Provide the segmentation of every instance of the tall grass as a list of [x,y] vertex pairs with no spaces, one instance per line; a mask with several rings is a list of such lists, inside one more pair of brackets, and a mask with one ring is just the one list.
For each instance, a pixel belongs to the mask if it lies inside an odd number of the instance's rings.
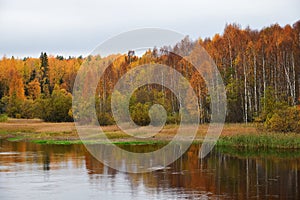
[[220,138],[217,143],[218,146],[230,146],[244,148],[276,148],[293,149],[300,148],[300,134],[292,133],[285,134],[281,133],[264,133],[260,134],[246,134],[230,136],[225,136]]

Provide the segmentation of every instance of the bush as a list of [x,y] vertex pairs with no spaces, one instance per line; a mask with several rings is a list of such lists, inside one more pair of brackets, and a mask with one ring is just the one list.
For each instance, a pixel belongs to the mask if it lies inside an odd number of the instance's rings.
[[8,116],[5,114],[0,114],[0,122],[6,122],[8,120]]
[[16,94],[13,94],[13,95],[9,97],[7,106],[6,107],[6,112],[8,115],[8,116],[12,117],[16,117],[17,114],[20,114],[22,106],[22,99],[17,98]]
[[103,126],[110,125],[114,124],[114,120],[112,116],[108,113],[98,113],[97,116],[99,124]]
[[9,101],[9,97],[7,96],[5,96],[1,98],[0,101],[0,113],[7,113],[7,109]]
[[22,102],[22,106],[20,112],[20,113],[22,117],[22,118],[31,119],[35,117],[35,112],[34,101],[30,99],[25,99],[23,103]]
[[273,114],[268,115],[268,116],[264,124],[266,129],[270,131],[285,132],[292,132],[297,131],[300,129],[299,124],[300,126],[300,117],[299,112],[296,107],[284,107],[284,108],[276,110],[275,110]]
[[166,111],[165,112],[164,107],[158,104],[154,104],[156,105],[153,105],[149,111],[149,115],[151,122],[151,124],[155,126],[159,126],[164,125],[167,119],[165,118],[167,118]]
[[149,125],[150,121],[150,118],[148,114],[149,110],[149,105],[140,103],[138,103],[134,106],[131,106],[130,112],[132,120],[138,125],[142,126],[146,126]]
[[55,87],[52,94],[50,98],[40,99],[37,100],[37,106],[36,104],[37,109],[34,109],[38,117],[46,121],[53,122],[65,122],[72,121],[73,119],[71,115],[70,117],[70,110],[72,107],[72,97],[70,93],[63,89],[61,89],[57,86],[55,86]]
[[166,123],[169,124],[179,124],[181,120],[180,116],[181,118],[180,114],[176,113],[170,115],[169,116],[168,114]]

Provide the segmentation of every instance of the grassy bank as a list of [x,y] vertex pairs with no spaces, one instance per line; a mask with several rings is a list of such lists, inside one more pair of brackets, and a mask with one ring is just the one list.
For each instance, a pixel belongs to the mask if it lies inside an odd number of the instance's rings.
[[220,138],[217,143],[217,146],[229,146],[239,148],[262,148],[260,149],[267,148],[277,148],[284,149],[282,148],[296,149],[300,148],[300,134],[292,133],[263,133],[259,134],[250,134],[242,135],[226,136],[220,137]]
[[[66,145],[71,144],[80,144],[82,143],[76,131],[74,123],[46,123],[39,120],[25,120],[9,119],[8,121],[0,124],[0,139],[6,139],[10,141],[28,141],[40,144],[62,144]],[[257,130],[254,124],[225,124],[221,135],[216,145],[219,147],[231,147],[237,149],[249,148],[256,149],[254,148],[267,149],[300,149],[300,134],[292,133],[262,133]],[[104,133],[91,136],[87,143],[95,143],[95,141],[105,143],[105,139],[106,137],[110,139],[112,143],[128,145],[151,144],[166,143],[171,140],[176,133],[178,126],[174,125],[168,125],[159,133],[155,137],[151,137],[144,139],[137,139],[126,134],[119,130],[117,126],[108,126],[103,128]],[[202,143],[209,125],[205,124],[199,126],[198,132],[195,139],[195,143]]]

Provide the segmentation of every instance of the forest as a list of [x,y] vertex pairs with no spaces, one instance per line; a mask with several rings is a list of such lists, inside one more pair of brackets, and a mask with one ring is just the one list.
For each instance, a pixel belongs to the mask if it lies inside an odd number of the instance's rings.
[[[227,107],[226,122],[237,123],[257,122],[262,124],[264,128],[272,131],[291,132],[300,131],[299,97],[300,89],[300,20],[292,25],[281,26],[277,24],[258,30],[253,30],[248,27],[244,29],[236,24],[227,24],[222,34],[217,34],[210,38],[199,39],[194,41],[187,37],[172,47],[168,46],[150,49],[141,56],[137,56],[131,51],[126,54],[103,57],[99,55],[83,57],[74,57],[52,56],[43,51],[38,58],[26,57],[22,59],[12,57],[10,58],[3,57],[0,61],[0,116],[7,116],[17,118],[39,118],[51,122],[64,122],[73,121],[77,114],[72,112],[72,91],[77,72],[83,63],[94,65],[108,65],[105,74],[99,82],[97,89],[96,106],[98,121],[101,125],[109,125],[114,124],[110,103],[111,94],[115,84],[127,71],[137,66],[148,63],[158,63],[170,66],[182,74],[189,80],[195,92],[198,96],[198,101],[201,123],[206,123],[210,121],[210,98],[204,80],[191,64],[176,53],[190,51],[196,43],[200,44],[208,53],[216,64],[221,74],[226,88],[227,100]],[[132,119],[139,125],[146,125],[150,123],[150,119],[148,115],[149,108],[155,103],[163,105],[167,112],[167,123],[172,124],[180,123],[180,107],[177,99],[169,89],[159,85],[152,84],[136,90],[130,100],[129,108]],[[86,73],[87,80],[91,79],[94,72],[92,68]],[[88,80],[83,87],[89,87]],[[80,109],[84,109],[84,104]]]

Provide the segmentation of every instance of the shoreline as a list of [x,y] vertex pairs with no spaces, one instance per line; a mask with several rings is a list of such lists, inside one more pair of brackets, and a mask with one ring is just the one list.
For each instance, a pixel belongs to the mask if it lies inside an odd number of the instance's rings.
[[[27,120],[23,119],[10,119],[6,122],[0,123],[0,139],[4,139],[13,142],[22,141],[31,142],[39,144],[56,144],[60,145],[83,144],[78,135],[75,126],[73,122],[65,123],[52,123],[46,122],[36,119]],[[272,133],[260,132],[253,123],[248,124],[225,124],[221,135],[216,144],[217,147],[230,147],[238,149],[250,148],[253,149],[257,148],[270,149],[300,149],[300,134],[294,133]],[[106,136],[113,144],[122,145],[135,145],[158,144],[165,144],[172,140],[173,137],[176,133],[178,125],[168,125],[163,128],[162,131],[153,137],[145,138],[144,139],[131,137],[119,130],[116,125],[103,127],[106,137],[101,133],[85,142],[89,144],[100,143],[107,144]],[[198,131],[193,143],[201,144],[205,137],[209,124],[200,124]]]

